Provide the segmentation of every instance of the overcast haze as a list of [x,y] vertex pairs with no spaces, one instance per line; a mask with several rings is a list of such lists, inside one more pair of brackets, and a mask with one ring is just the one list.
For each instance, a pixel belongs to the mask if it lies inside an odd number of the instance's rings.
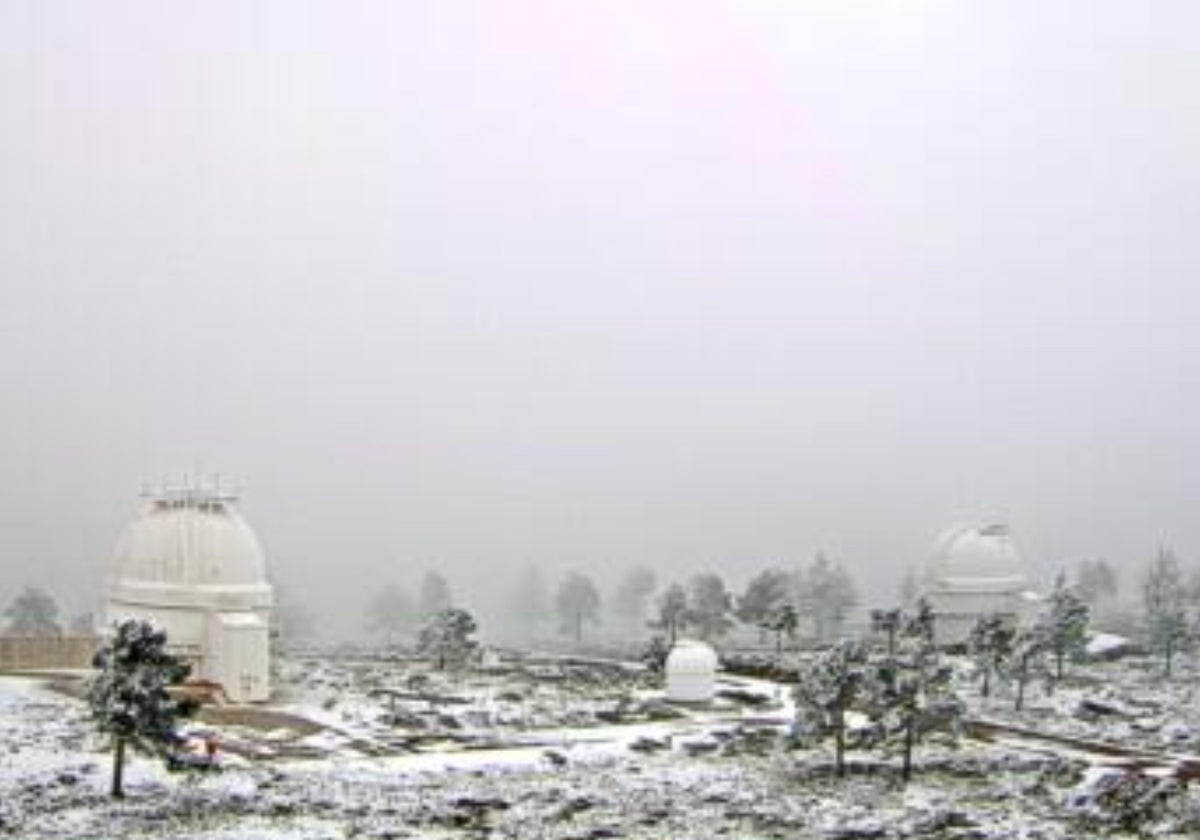
[[139,480],[201,468],[235,475],[276,577],[316,608],[357,609],[385,579],[415,584],[420,569],[440,565],[460,590],[497,592],[503,574],[528,562],[615,572],[637,561],[656,565],[661,577],[719,568],[738,582],[767,562],[804,563],[820,548],[848,566],[871,599],[890,599],[903,566],[922,561],[937,533],[957,520],[1002,517],[1036,573],[1100,556],[1132,571],[1166,541],[1189,563],[1199,557],[1200,110],[1200,6],[1194,2],[604,2],[70,3],[0,0],[0,599],[27,583],[50,587],[72,610],[91,606],[116,536],[135,509]]

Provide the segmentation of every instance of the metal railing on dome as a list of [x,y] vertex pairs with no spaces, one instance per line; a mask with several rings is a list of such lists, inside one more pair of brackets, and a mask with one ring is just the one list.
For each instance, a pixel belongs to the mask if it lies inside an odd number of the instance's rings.
[[220,510],[223,505],[238,501],[240,488],[232,481],[214,472],[211,476],[200,476],[192,478],[185,474],[180,482],[174,482],[166,478],[157,483],[143,482],[140,489],[140,496],[165,508],[195,507],[203,510],[207,509]]

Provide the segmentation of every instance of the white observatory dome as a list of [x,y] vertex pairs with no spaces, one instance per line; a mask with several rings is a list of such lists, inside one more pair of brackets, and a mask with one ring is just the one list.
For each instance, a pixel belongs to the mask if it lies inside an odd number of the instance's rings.
[[940,643],[959,643],[964,642],[980,618],[998,614],[1017,622],[1030,610],[1025,573],[1006,526],[1001,524],[959,525],[946,530],[937,541],[926,566],[921,590],[935,614],[935,633]]
[[718,657],[713,648],[704,642],[684,639],[677,641],[667,658],[665,665],[668,699],[680,702],[708,702],[714,697]]
[[121,580],[184,586],[244,586],[265,583],[265,558],[254,532],[228,499],[203,499],[192,502],[178,498],[153,500],[147,503],[122,534],[112,559],[112,575]]
[[993,587],[1008,589],[1015,585],[1024,585],[1025,577],[1020,559],[1014,547],[1007,527],[999,523],[984,526],[960,525],[948,529],[937,540],[926,570],[926,579],[932,585],[955,588],[964,586],[972,589]]
[[253,531],[235,507],[237,497],[220,489],[187,486],[149,494],[141,509],[122,534],[110,561],[107,611],[109,622],[137,619],[148,621],[165,630],[169,647],[192,662],[195,677],[220,683],[232,701],[260,701],[269,697],[270,615],[274,593],[267,578],[265,556]]

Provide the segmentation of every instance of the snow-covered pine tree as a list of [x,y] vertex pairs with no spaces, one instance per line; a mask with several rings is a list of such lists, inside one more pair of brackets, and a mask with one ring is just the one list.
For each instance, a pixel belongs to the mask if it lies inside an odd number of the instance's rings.
[[846,712],[854,706],[870,683],[868,650],[860,642],[845,641],[823,653],[800,673],[794,693],[796,704],[796,717],[793,732],[801,740],[820,741],[830,736],[834,737],[836,770],[839,777],[845,776],[844,753],[845,749]]
[[197,705],[193,700],[173,697],[168,689],[182,683],[190,673],[190,666],[166,650],[166,633],[143,621],[130,619],[116,625],[111,638],[95,655],[93,665],[100,672],[92,679],[87,695],[91,716],[99,731],[110,736],[113,742],[114,757],[111,793],[114,798],[123,798],[123,772],[126,746],[147,754],[165,757],[176,740],[176,727],[180,719],[192,715]]
[[1189,624],[1187,612],[1187,595],[1179,562],[1169,549],[1160,548],[1144,579],[1143,594],[1147,631],[1152,646],[1163,652],[1165,676],[1171,678],[1174,654],[1189,645],[1194,639],[1193,629]]
[[671,648],[675,644],[678,634],[683,630],[687,623],[689,609],[687,592],[681,584],[673,583],[658,597],[656,604],[656,617],[647,623],[649,628],[666,633]]
[[775,635],[777,657],[781,656],[784,637],[794,641],[799,624],[799,615],[795,606],[789,602],[784,602],[779,604],[768,613],[759,623],[760,628]]
[[1016,631],[1012,621],[998,614],[980,617],[972,629],[967,643],[969,652],[978,670],[982,682],[981,694],[984,698],[989,697],[993,677],[1002,675],[1013,652],[1013,643]]
[[1016,684],[1014,707],[1019,712],[1023,707],[1026,688],[1031,679],[1039,677],[1048,683],[1051,678],[1051,672],[1045,660],[1050,650],[1040,624],[1036,623],[1032,626],[1019,629],[1013,639],[1011,652],[1007,659],[1003,673],[1008,679]]
[[686,621],[702,639],[711,640],[721,637],[731,629],[734,623],[731,617],[733,609],[733,600],[727,589],[723,579],[715,573],[703,573],[692,576],[687,595],[688,610],[686,614]]
[[756,575],[749,581],[743,594],[737,599],[736,616],[741,622],[756,626],[765,631],[769,629],[764,626],[774,611],[789,600],[791,579],[789,573],[777,568],[767,568]]
[[53,597],[43,590],[35,587],[26,587],[3,612],[9,620],[7,635],[44,638],[61,636],[62,632],[58,619],[59,608]]
[[477,629],[477,625],[472,615],[464,609],[456,607],[448,607],[428,618],[420,631],[418,641],[418,651],[434,661],[438,670],[444,670],[449,664],[458,667],[465,663],[477,646],[477,642],[472,638]]
[[1064,671],[1064,661],[1068,658],[1081,658],[1085,649],[1090,616],[1090,608],[1067,583],[1065,573],[1059,573],[1045,606],[1037,619],[1046,648],[1055,660],[1054,680],[1062,680]]
[[922,599],[918,604],[915,614],[906,618],[899,634],[895,653],[883,658],[873,671],[872,705],[874,714],[883,724],[882,730],[887,739],[900,741],[903,780],[907,782],[911,777],[913,749],[916,743],[928,732],[943,731],[956,737],[965,705],[952,689],[952,668],[943,661],[934,640],[933,622],[934,615],[929,604]]

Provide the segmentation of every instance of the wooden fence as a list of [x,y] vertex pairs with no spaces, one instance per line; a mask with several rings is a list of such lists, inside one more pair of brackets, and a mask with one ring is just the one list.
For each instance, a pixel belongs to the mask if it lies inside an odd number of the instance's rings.
[[92,636],[77,636],[40,638],[11,636],[0,636],[0,672],[11,671],[57,669],[78,669],[91,667],[93,655],[100,645],[100,638]]

